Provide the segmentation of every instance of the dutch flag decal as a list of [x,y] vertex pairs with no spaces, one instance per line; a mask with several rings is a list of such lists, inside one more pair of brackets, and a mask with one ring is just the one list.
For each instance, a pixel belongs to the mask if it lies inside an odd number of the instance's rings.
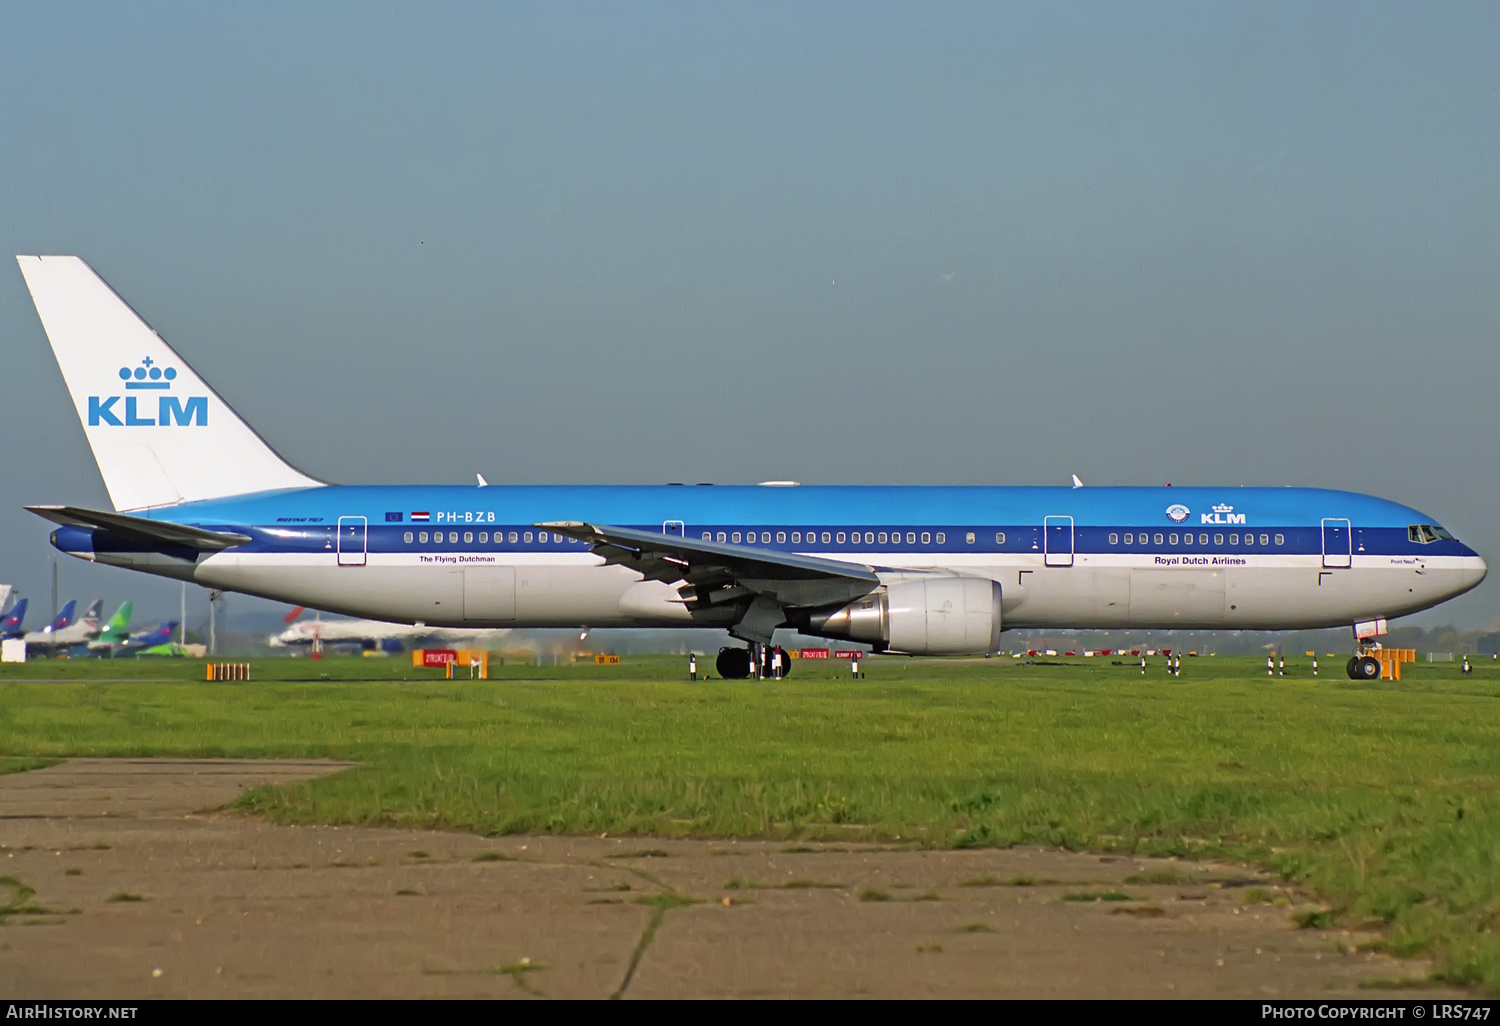
[[429,512],[423,511],[411,512],[411,520],[415,522],[426,522],[430,520],[430,516]]

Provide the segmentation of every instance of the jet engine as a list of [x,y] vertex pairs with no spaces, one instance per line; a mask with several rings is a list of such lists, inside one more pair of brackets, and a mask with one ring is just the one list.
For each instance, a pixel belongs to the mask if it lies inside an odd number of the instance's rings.
[[1002,626],[1000,583],[984,578],[954,576],[932,576],[892,582],[842,607],[812,614],[806,628],[817,635],[873,644],[875,648],[909,655],[954,655],[991,653],[998,650]]

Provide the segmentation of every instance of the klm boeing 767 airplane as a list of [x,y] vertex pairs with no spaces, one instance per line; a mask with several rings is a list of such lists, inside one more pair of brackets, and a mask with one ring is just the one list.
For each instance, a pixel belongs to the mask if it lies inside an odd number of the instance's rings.
[[[1484,560],[1431,517],[1391,501],[1342,491],[1297,488],[805,487],[784,483],[750,486],[334,486],[307,476],[284,461],[81,258],[21,255],[19,263],[113,504],[112,511],[51,504],[26,507],[58,526],[51,543],[78,558],[353,616],[433,627],[724,627],[756,649],[782,627],[914,656],[996,652],[1004,628],[1292,629],[1349,626],[1360,641],[1383,634],[1386,619],[1428,608],[1474,588],[1487,574]],[[729,653],[719,672],[743,677],[751,659]],[[1379,663],[1367,657],[1350,659],[1350,675],[1375,676]]]

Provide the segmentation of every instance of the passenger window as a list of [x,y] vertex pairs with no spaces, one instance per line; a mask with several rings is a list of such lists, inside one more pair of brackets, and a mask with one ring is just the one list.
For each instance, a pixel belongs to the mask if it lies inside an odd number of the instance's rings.
[[1003,532],[996,533],[995,540],[997,545],[1003,545],[1005,542],[1005,536]]
[[878,540],[880,544],[884,545],[888,543],[889,537],[888,533],[882,530],[878,535]]
[[967,532],[965,537],[966,543],[971,545],[975,543],[976,537],[974,532]]
[[874,536],[873,532],[864,532],[864,541],[866,545],[874,545]]
[[921,536],[921,541],[923,545],[930,545],[931,537],[929,532],[923,532]]
[[915,532],[906,532],[906,544],[916,544],[916,536]]
[[821,539],[822,543],[827,544],[831,543],[831,536],[830,532],[824,531],[821,535]]
[[1162,533],[1157,533],[1154,537],[1155,544],[1159,545],[1163,544],[1164,540]]
[[411,544],[413,540],[413,532],[405,532],[403,540],[407,544]]
[[530,531],[526,531],[524,534],[524,542],[528,544],[532,543],[533,539],[533,533]]
[[464,532],[464,544],[472,544],[474,536],[473,537],[473,532]]
[[761,541],[765,544],[769,544],[771,540],[771,536],[770,532],[762,532],[761,537]]
[[549,541],[549,536],[547,532],[540,532],[538,535],[538,539],[539,543],[545,543]]
[[741,542],[741,532],[737,531],[732,533],[731,538],[732,542],[737,543]]
[[799,544],[801,541],[801,532],[792,532],[791,539],[793,544]]
[[719,543],[723,543],[727,541],[727,537],[725,531],[718,531],[717,534],[716,539]]
[[1269,536],[1266,534],[1260,534],[1260,544],[1263,546],[1269,544]]
[[1173,545],[1178,544],[1179,538],[1178,534],[1174,532],[1169,535],[1169,543]]
[[517,531],[510,531],[508,534],[508,542],[512,544],[517,543],[519,539]]
[[787,539],[786,533],[779,531],[776,536],[776,540],[778,544],[784,544]]
[[1221,547],[1224,543],[1224,536],[1221,532],[1214,535],[1214,544]]
[[937,545],[941,545],[945,544],[945,532],[938,532],[935,537]]
[[836,540],[838,544],[845,544],[846,533],[841,531],[837,533]]
[[1117,545],[1119,542],[1119,537],[1117,533],[1111,533],[1109,536],[1109,545]]
[[419,542],[425,545],[428,541],[428,532],[423,531],[419,533]]
[[1199,544],[1206,545],[1208,544],[1208,535],[1205,533],[1199,535]]
[[1125,533],[1123,539],[1125,545],[1133,544],[1134,540],[1133,533]]
[[711,532],[705,531],[702,534],[702,540],[711,540]]
[[488,543],[489,537],[487,532],[480,532],[478,538],[480,544],[484,544]]
[[1275,543],[1277,546],[1281,546],[1285,544],[1285,536],[1279,533],[1275,535]]
[[1244,541],[1247,546],[1254,544],[1254,535],[1247,533],[1244,537]]
[[1233,533],[1229,535],[1229,544],[1233,545],[1237,545],[1239,542],[1239,535]]

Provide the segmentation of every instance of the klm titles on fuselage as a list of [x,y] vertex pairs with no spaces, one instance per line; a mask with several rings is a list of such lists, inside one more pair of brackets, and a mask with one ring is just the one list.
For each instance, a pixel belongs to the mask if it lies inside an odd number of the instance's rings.
[[[1211,513],[1200,513],[1200,524],[1225,526],[1236,525],[1243,525],[1247,523],[1246,514],[1234,512],[1234,506],[1220,503],[1214,506]],[[1180,524],[1185,522],[1192,516],[1189,508],[1180,504],[1174,504],[1165,511],[1168,518],[1174,523]]]
[[[194,396],[183,399],[170,395],[159,395],[153,416],[142,416],[141,399],[150,397],[112,395],[108,396],[88,396],[88,426],[159,426],[206,427],[208,423],[208,396]],[[163,368],[156,366],[148,356],[137,368],[122,367],[118,372],[125,391],[168,391],[177,376],[177,370],[171,367]]]

